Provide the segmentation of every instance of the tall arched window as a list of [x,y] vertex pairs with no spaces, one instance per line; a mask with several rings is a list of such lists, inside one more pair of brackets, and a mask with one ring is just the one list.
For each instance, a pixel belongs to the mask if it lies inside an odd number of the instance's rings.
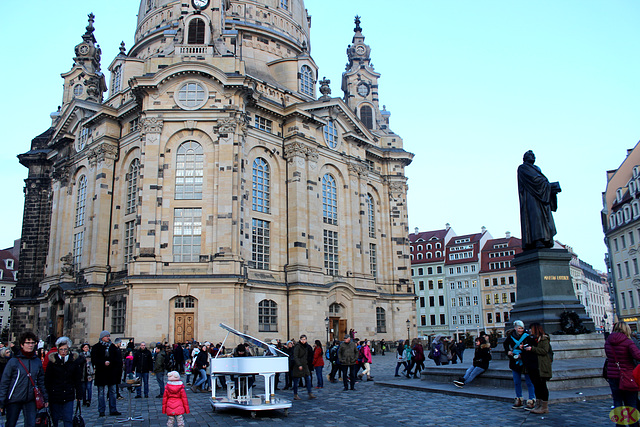
[[360,118],[363,123],[367,129],[373,129],[373,114],[372,109],[370,106],[366,105],[361,107],[360,112]]
[[328,120],[327,124],[324,128],[324,134],[325,140],[327,144],[330,148],[336,148],[338,143],[338,133],[337,128],[333,120]]
[[84,225],[85,213],[86,200],[87,188],[87,179],[85,175],[82,175],[78,180],[77,187],[76,208],[75,223],[75,227],[78,227]]
[[380,307],[376,307],[376,332],[379,333],[386,333],[386,313],[384,309]]
[[180,145],[177,152],[176,167],[175,199],[202,199],[203,171],[204,156],[202,146],[198,143],[194,141],[189,141]]
[[335,179],[329,174],[325,174],[322,179],[322,190],[323,212],[323,222],[330,224],[337,224],[337,191]]
[[122,65],[118,65],[114,68],[113,73],[113,77],[112,92],[110,95],[114,94],[120,91],[121,87],[122,73]]
[[367,208],[368,227],[369,237],[374,238],[376,237],[375,232],[375,219],[374,202],[373,198],[371,194],[367,194],[366,200]]
[[269,166],[263,158],[256,158],[253,163],[252,178],[252,210],[265,213],[270,213],[270,175]]
[[261,300],[258,305],[258,314],[259,332],[277,332],[277,303],[271,300]]
[[311,68],[306,65],[302,65],[300,73],[300,92],[310,96],[314,96],[314,81],[313,72]]
[[134,159],[131,163],[126,178],[127,193],[126,200],[126,207],[125,214],[129,214],[135,212],[137,203],[138,181],[139,172],[140,164],[139,159]]
[[197,18],[193,19],[189,22],[188,37],[188,44],[205,44],[205,22],[201,19]]

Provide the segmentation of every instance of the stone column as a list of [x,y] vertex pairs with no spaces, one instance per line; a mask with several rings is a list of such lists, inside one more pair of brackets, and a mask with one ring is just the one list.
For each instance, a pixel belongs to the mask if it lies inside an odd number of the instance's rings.
[[160,139],[164,124],[160,118],[148,117],[141,120],[142,150],[140,164],[139,189],[142,201],[138,214],[140,218],[140,223],[137,228],[137,240],[140,246],[140,253],[138,261],[147,261],[155,259],[159,246],[159,241],[156,237],[161,225],[162,187],[158,185],[158,159],[160,159]]

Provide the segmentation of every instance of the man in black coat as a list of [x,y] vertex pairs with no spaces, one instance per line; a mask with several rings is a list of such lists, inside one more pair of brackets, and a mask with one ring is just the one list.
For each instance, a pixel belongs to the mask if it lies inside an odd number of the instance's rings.
[[133,363],[137,378],[141,379],[143,385],[137,388],[136,398],[141,398],[142,394],[142,389],[144,386],[144,394],[145,398],[149,398],[149,374],[153,369],[153,358],[149,349],[147,349],[145,342],[141,342],[138,350],[134,354],[134,359]]
[[120,382],[120,378],[122,374],[122,359],[120,349],[110,341],[110,334],[107,330],[100,332],[100,341],[92,347],[91,356],[93,364],[95,368],[95,378],[94,382],[98,389],[98,408],[100,417],[105,416],[105,411],[106,407],[105,400],[105,387],[108,394],[110,415],[122,415],[117,411],[116,402],[116,387]]

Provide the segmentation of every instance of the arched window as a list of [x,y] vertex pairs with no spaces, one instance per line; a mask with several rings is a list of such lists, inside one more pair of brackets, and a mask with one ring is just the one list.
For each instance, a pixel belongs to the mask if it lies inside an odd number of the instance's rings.
[[360,112],[360,118],[363,123],[367,129],[373,129],[373,116],[372,109],[370,106],[366,105],[361,107]]
[[423,246],[422,245],[418,245],[417,249],[418,251],[422,251],[423,250]]
[[442,256],[442,255],[440,251],[436,251],[435,255],[437,259],[438,258]]
[[379,333],[386,333],[386,313],[384,309],[380,307],[376,307],[376,332]]
[[139,159],[135,159],[131,162],[128,173],[126,175],[126,186],[127,190],[126,203],[126,207],[125,214],[134,213],[136,209],[137,199],[138,185],[138,181],[140,164]]
[[261,158],[256,158],[253,163],[252,176],[252,210],[265,213],[270,213],[270,173],[269,166],[265,160]]
[[302,65],[300,73],[300,92],[310,96],[314,96],[314,81],[313,72],[311,68],[306,65]]
[[325,140],[327,144],[330,148],[336,148],[338,141],[338,133],[337,128],[333,120],[329,120],[326,126],[324,126],[324,134]]
[[122,65],[118,65],[114,68],[113,73],[113,78],[112,91],[111,95],[116,93],[120,91],[121,87],[122,73]]
[[423,255],[422,253],[418,253],[417,255],[417,259],[419,260],[423,259]]
[[611,214],[609,220],[609,224],[611,229],[615,228],[616,224],[616,218],[615,214]]
[[200,44],[200,45],[205,43],[205,22],[201,19],[197,18],[193,19],[189,22],[188,37],[188,44]]
[[322,189],[323,211],[323,222],[329,224],[337,224],[337,190],[335,178],[329,174],[325,174],[322,179]]
[[431,259],[432,257],[432,255],[429,251],[427,254],[426,252],[426,257],[427,259]]
[[639,205],[637,201],[634,201],[632,205],[632,209],[633,217],[636,218],[640,213]]
[[368,222],[369,238],[376,238],[375,229],[375,218],[374,203],[373,198],[371,194],[367,194],[366,202],[367,206],[367,214]]
[[329,307],[329,313],[332,314],[336,315],[340,314],[341,310],[341,305],[337,303],[332,303]]
[[433,275],[433,269],[432,267],[428,267],[427,270],[427,274],[431,275],[432,273]]
[[269,300],[261,300],[258,305],[258,314],[259,332],[277,332],[277,305],[275,301]]
[[436,243],[435,247],[436,249],[440,249],[441,248],[441,244],[440,243]]
[[86,202],[87,188],[87,179],[85,175],[82,175],[78,180],[77,187],[76,208],[75,223],[75,227],[78,227],[84,225],[85,213]]
[[202,199],[203,170],[204,158],[203,149],[201,145],[194,141],[189,141],[180,145],[177,152],[176,167],[175,199]]

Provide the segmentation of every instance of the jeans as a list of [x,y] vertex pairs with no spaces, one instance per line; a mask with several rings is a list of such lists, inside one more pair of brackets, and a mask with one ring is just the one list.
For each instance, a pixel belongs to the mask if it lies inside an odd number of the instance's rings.
[[335,380],[335,376],[340,370],[340,366],[337,362],[333,362],[332,365],[331,371],[329,375],[329,378],[331,382],[334,382]]
[[[293,391],[294,395],[298,395],[298,386],[299,380],[302,378],[294,377],[293,380]],[[304,377],[306,382],[306,386],[308,393],[312,392],[311,380],[311,376],[310,375]]]
[[117,412],[116,401],[116,385],[108,385],[106,386],[97,386],[98,392],[98,409],[99,413],[104,414],[106,409],[105,396],[105,388],[107,393],[107,397],[109,401],[109,409],[111,413]]
[[[522,389],[522,383],[521,376],[522,374],[514,370],[512,370],[515,389],[516,397],[522,398],[523,394]],[[534,386],[528,373],[525,373],[525,381],[527,386],[528,396],[528,400],[535,400],[536,398]]]
[[194,383],[194,387],[200,387],[205,383],[207,379],[207,375],[205,369],[201,369],[200,368],[199,373],[198,381]]
[[165,388],[164,377],[164,372],[159,372],[161,373],[155,373],[156,380],[159,388],[159,395],[162,396],[164,395]]
[[35,427],[35,420],[37,412],[36,407],[35,401],[25,403],[10,403],[6,405],[6,427],[15,427],[17,423],[19,415],[22,410],[24,417],[24,427]]
[[83,394],[83,398],[85,402],[90,402],[92,398],[92,395],[93,381],[84,381],[82,382]]
[[323,366],[317,366],[319,367],[315,367],[315,371],[317,380],[317,387],[323,388]]
[[[607,379],[610,386],[614,407],[628,406],[634,408],[638,408],[638,391],[628,391],[619,389],[619,379],[615,378]],[[639,423],[629,424],[637,427]]]
[[149,397],[149,373],[148,372],[144,373],[137,373],[137,378],[142,378],[142,382],[143,386],[137,387],[137,396],[141,396],[142,392],[142,388],[144,387],[144,393],[145,397]]
[[400,366],[403,366],[405,369],[406,372],[406,362],[402,361],[404,362],[397,362],[395,373],[396,376],[400,375],[398,374]]
[[64,424],[64,427],[73,427],[74,405],[74,400],[61,404],[50,403],[49,408],[52,420],[53,427],[58,427],[58,421],[62,420]]
[[465,384],[467,384],[473,381],[478,375],[482,374],[485,370],[485,369],[478,367],[470,366],[467,370],[464,376],[464,380]]
[[347,389],[350,383],[350,388],[354,390],[356,375],[356,364],[352,365],[341,365],[343,380],[344,388]]

